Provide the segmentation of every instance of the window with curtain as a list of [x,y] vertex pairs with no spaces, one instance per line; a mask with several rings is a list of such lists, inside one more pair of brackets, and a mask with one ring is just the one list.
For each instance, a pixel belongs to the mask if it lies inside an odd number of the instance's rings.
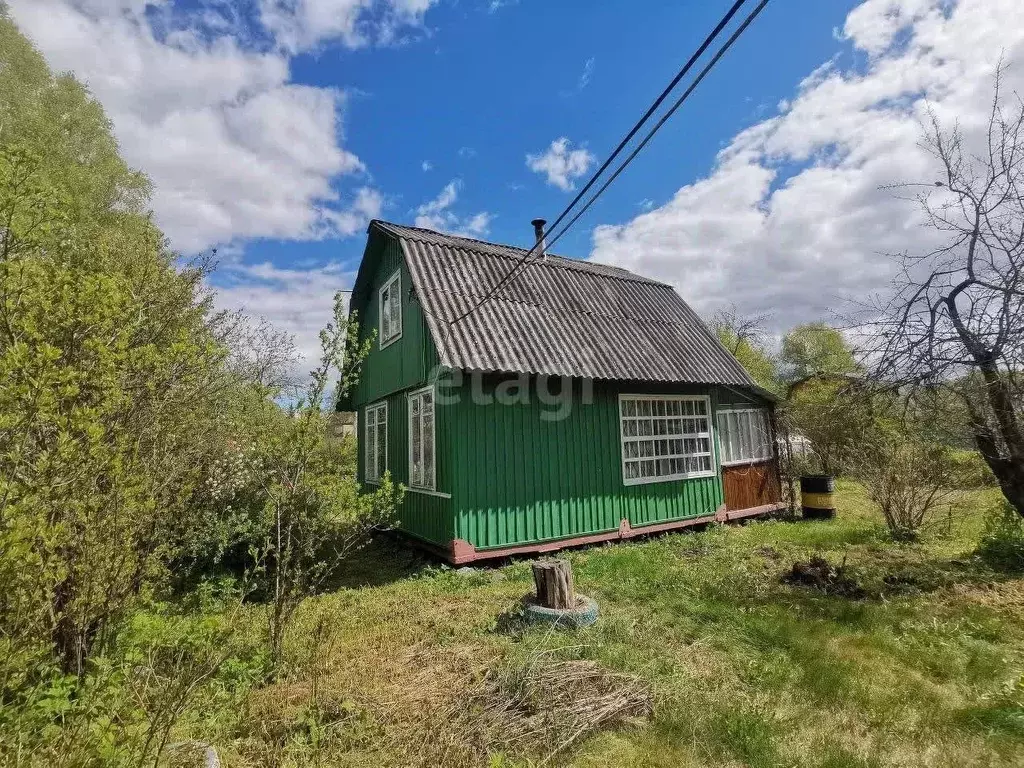
[[701,396],[645,396],[621,395],[620,400],[621,442],[624,484],[630,485],[713,475],[715,471],[712,456],[710,405],[708,398]]
[[377,483],[387,469],[387,402],[383,402],[366,407],[364,422],[364,430],[365,446],[364,450],[365,462],[365,480],[369,483]]
[[401,273],[399,269],[379,291],[379,344],[382,348],[400,337],[402,332],[401,297]]
[[434,400],[432,388],[409,394],[409,487],[432,491],[435,490]]
[[722,409],[716,414],[722,465],[771,459],[773,455],[771,427],[767,409],[745,408],[743,409]]

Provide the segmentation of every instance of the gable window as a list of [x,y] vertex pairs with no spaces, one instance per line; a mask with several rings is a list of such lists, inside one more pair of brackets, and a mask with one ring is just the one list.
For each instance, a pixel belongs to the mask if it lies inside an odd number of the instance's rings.
[[658,396],[620,395],[620,434],[624,484],[631,485],[714,475],[709,398],[702,396]]
[[380,290],[379,295],[379,348],[385,347],[402,336],[401,291],[401,271],[399,270],[390,278]]
[[435,490],[435,440],[434,417],[434,397],[432,387],[409,394],[408,400],[409,422],[409,487],[432,491]]
[[717,417],[722,465],[766,460],[772,458],[773,452],[771,437],[771,428],[767,410],[754,408],[719,409]]
[[388,411],[386,401],[366,407],[365,418],[365,481],[369,483],[378,483],[387,469],[387,417]]

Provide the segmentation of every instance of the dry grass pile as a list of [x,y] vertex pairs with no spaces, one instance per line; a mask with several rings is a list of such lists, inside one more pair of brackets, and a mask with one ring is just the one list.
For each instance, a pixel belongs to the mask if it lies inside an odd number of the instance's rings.
[[493,765],[496,757],[545,766],[567,755],[573,745],[598,731],[642,723],[653,713],[650,687],[636,677],[611,671],[593,661],[557,659],[550,651],[504,657],[492,647],[482,645],[433,648],[421,643],[406,652],[378,659],[377,675],[372,678],[349,665],[329,672],[317,682],[308,680],[278,683],[257,693],[250,700],[246,720],[252,724],[242,747],[243,763],[289,765],[320,764],[462,768]]
[[612,672],[590,660],[557,660],[547,653],[535,653],[524,659],[507,660],[483,671],[468,671],[453,689],[437,690],[437,679],[428,679],[429,671],[418,682],[423,686],[407,691],[402,701],[388,711],[390,723],[386,731],[401,735],[401,742],[392,744],[395,753],[403,753],[410,765],[451,766],[489,765],[495,755],[536,759],[542,765],[552,761],[580,740],[600,730],[638,723],[652,715],[652,696],[647,684],[629,675]]

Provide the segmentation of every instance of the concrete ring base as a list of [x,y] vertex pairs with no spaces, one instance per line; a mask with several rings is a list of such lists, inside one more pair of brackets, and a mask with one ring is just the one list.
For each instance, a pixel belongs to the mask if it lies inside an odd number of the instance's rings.
[[578,603],[577,607],[572,609],[559,609],[549,608],[536,604],[532,596],[527,598],[524,603],[525,618],[530,623],[546,623],[565,628],[576,628],[590,625],[596,622],[599,614],[598,604],[593,599],[583,595],[577,595]]

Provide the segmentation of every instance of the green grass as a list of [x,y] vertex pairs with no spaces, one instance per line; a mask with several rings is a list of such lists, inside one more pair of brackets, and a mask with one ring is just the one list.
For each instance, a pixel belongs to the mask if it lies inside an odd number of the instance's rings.
[[[177,728],[181,737],[210,739],[220,746],[228,765],[463,765],[526,765],[538,763],[541,755],[469,753],[475,704],[458,705],[460,693],[515,658],[587,659],[647,681],[654,697],[654,715],[644,723],[601,733],[577,744],[553,761],[580,766],[1003,766],[1020,765],[1024,742],[1024,579],[990,570],[972,554],[983,527],[979,514],[968,513],[932,530],[917,545],[892,544],[857,486],[839,483],[836,521],[752,523],[570,552],[579,590],[598,599],[603,614],[595,626],[569,634],[522,626],[507,620],[532,584],[526,560],[462,575],[385,540],[374,543],[346,571],[335,590],[304,605],[288,644],[287,674],[270,686],[242,686],[216,706],[190,713]],[[816,554],[844,563],[869,595],[852,601],[785,584],[779,578],[794,562]],[[989,503],[983,491],[968,500],[974,511]],[[252,607],[246,619],[259,631],[259,608]]]

